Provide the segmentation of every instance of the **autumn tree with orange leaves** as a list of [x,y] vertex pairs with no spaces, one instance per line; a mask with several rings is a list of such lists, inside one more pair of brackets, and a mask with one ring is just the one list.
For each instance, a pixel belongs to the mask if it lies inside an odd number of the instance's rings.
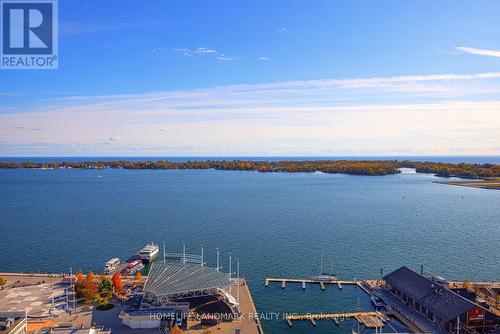
[[140,271],[137,271],[134,276],[134,280],[137,281],[139,281],[143,279],[143,276]]
[[174,334],[181,334],[184,332],[176,325],[175,324],[172,328],[171,333]]
[[121,274],[118,272],[112,276],[112,281],[115,293],[121,292],[122,291],[124,286],[121,278]]
[[85,277],[81,270],[79,270],[76,275],[75,288],[77,296],[84,298],[86,303],[91,303],[95,301],[99,298],[99,291],[97,283],[95,281],[95,276],[91,270]]
[[76,283],[83,282],[83,281],[85,278],[85,277],[81,269],[80,268],[76,274],[76,281],[75,281]]

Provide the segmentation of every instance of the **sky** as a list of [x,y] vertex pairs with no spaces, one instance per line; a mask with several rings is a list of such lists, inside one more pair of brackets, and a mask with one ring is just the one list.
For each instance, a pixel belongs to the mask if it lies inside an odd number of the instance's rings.
[[0,156],[200,156],[469,155],[500,155],[500,1],[365,0],[325,1],[187,1],[83,1],[59,0],[59,70],[0,70]]

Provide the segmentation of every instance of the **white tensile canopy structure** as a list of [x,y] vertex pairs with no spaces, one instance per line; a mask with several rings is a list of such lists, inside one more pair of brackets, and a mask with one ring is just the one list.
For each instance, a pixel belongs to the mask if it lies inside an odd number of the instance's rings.
[[226,274],[208,267],[191,263],[173,262],[154,262],[151,267],[143,291],[146,294],[147,298],[157,304],[166,303],[174,299],[215,294],[221,289],[232,284]]

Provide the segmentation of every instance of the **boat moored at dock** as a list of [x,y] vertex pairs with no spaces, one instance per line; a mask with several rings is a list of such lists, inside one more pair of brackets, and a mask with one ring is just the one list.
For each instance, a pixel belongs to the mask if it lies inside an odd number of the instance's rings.
[[142,249],[138,252],[138,255],[140,259],[144,263],[149,263],[153,261],[158,257],[159,253],[159,246],[156,244],[152,242],[152,243],[148,244]]
[[382,300],[378,297],[373,295],[370,298],[371,302],[375,307],[379,308],[383,306]]
[[337,281],[337,277],[333,274],[333,259],[332,257],[330,268],[330,272],[327,272],[323,271],[323,252],[321,252],[320,267],[320,273],[311,275],[311,280],[321,282],[328,282]]
[[311,276],[311,280],[315,281],[324,282],[336,282],[337,280],[336,276],[327,274],[324,274],[320,275],[313,275]]
[[106,263],[104,268],[103,273],[107,275],[111,274],[115,271],[116,271],[119,265],[120,265],[120,261],[119,258],[112,258]]
[[144,265],[140,259],[127,264],[125,271],[127,274],[132,275],[136,273],[144,268]]

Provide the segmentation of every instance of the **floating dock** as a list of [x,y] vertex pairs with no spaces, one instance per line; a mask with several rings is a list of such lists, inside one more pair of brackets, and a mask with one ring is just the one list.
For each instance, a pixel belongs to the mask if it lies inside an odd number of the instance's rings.
[[337,285],[339,290],[343,290],[343,285],[355,285],[357,286],[366,293],[371,296],[371,292],[369,286],[360,281],[355,280],[334,280],[328,281],[308,279],[294,278],[265,278],[265,287],[269,287],[270,283],[280,283],[282,289],[285,289],[287,283],[296,283],[301,284],[303,290],[307,289],[306,288],[306,284],[319,284],[322,291],[325,291],[327,284],[333,284]]
[[377,315],[378,316],[357,316],[356,319],[367,328],[379,328],[384,327],[385,323],[383,319]]
[[265,278],[265,286],[268,287],[270,283],[276,282],[281,283],[281,285],[288,283],[300,283],[303,287],[306,283],[313,284],[318,284],[323,285],[330,284],[334,284],[338,285],[339,289],[342,289],[342,285],[359,285],[359,282],[355,280],[334,280],[328,281],[308,279],[294,278]]
[[384,313],[378,312],[350,312],[352,313],[315,314],[293,315],[288,315],[285,319],[289,327],[293,325],[292,321],[298,321],[309,320],[313,326],[316,326],[318,320],[332,320],[336,325],[340,325],[340,319],[355,318],[363,325],[368,328],[380,328],[384,326],[386,321],[388,321],[388,317]]

